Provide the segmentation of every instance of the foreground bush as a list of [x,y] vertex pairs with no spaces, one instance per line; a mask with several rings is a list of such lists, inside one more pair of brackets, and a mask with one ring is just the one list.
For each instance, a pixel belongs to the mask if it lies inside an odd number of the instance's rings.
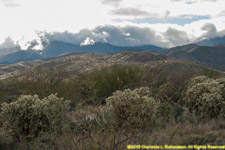
[[154,122],[157,109],[158,105],[154,98],[151,95],[150,89],[146,87],[142,87],[134,90],[133,91],[129,89],[123,91],[117,91],[110,97],[106,99],[106,102],[108,107],[111,112],[113,117],[118,124],[120,126],[131,127],[151,127],[152,123]]
[[55,95],[51,94],[53,95],[48,96],[47,98],[41,99],[36,95],[33,96],[29,95],[25,95],[21,96],[18,100],[9,104],[5,103],[2,104],[2,111],[1,113],[3,121],[3,126],[6,131],[15,138],[18,139],[25,136],[37,137],[40,132],[44,132],[49,131],[54,128],[56,127],[60,127],[60,124],[62,124],[62,121],[65,116],[64,112],[66,112],[69,108],[69,101],[65,100],[62,99],[64,98],[59,98]]
[[224,115],[225,107],[225,80],[223,79],[216,79],[208,78],[204,76],[193,78],[188,89],[186,93],[185,100],[186,105],[191,112],[197,115],[202,115],[204,112],[207,116],[214,117],[221,115]]

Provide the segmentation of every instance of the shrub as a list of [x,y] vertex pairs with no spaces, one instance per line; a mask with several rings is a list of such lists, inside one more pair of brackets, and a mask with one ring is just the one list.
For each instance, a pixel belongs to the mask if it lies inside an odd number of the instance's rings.
[[21,94],[28,95],[35,95],[35,94],[39,95],[40,98],[42,98],[46,97],[52,93],[58,93],[62,85],[64,80],[70,76],[66,72],[65,68],[61,67],[53,67],[47,68],[39,66],[38,66],[27,71],[22,74],[21,75],[21,79],[20,84],[23,84],[23,93]]
[[3,121],[3,126],[6,131],[15,138],[20,139],[18,138],[29,136],[33,136],[37,137],[40,132],[43,132],[48,131],[52,129],[56,126],[60,126],[60,123],[62,123],[62,119],[66,117],[64,116],[63,116],[65,111],[69,109],[69,101],[65,100],[62,99],[64,98],[59,98],[55,95],[51,94],[53,95],[48,96],[48,97],[41,100],[37,95],[32,96],[30,95],[24,95],[20,96],[18,100],[9,104],[5,103],[2,104],[2,111],[1,113]]
[[225,85],[223,81],[225,80],[223,79],[213,79],[202,76],[192,79],[190,86],[187,91],[185,97],[185,103],[189,110],[193,113],[197,115],[201,115],[205,112],[207,116],[214,117],[221,115],[223,115],[225,110],[225,104],[224,89]]
[[209,78],[205,76],[198,76],[196,77],[191,79],[190,84],[189,82],[189,87],[190,87],[199,83],[202,83],[206,81],[213,81],[213,79],[211,78]]
[[151,95],[150,89],[146,87],[142,87],[134,90],[127,89],[122,92],[123,91],[117,91],[110,97],[106,99],[106,102],[108,107],[112,114],[112,116],[118,124],[119,126],[132,127],[147,127],[147,126],[151,127],[154,121],[158,105],[154,98]]
[[123,65],[121,66],[116,64],[109,68],[104,68],[100,70],[93,71],[89,76],[88,79],[89,89],[91,90],[90,95],[97,98],[102,98],[104,99],[112,95],[112,93],[116,91],[117,90],[123,90],[123,89],[136,87],[139,83],[140,84],[142,73],[142,71],[138,66],[134,65]]
[[180,105],[177,103],[170,103],[164,102],[166,103],[161,103],[157,109],[157,111],[158,117],[162,119],[161,123],[165,122],[169,122],[172,117],[176,123],[182,122],[183,120],[183,114],[184,110],[181,105]]
[[206,67],[202,69],[202,75],[206,76],[210,78],[217,78],[221,76],[221,73],[219,71],[209,68]]

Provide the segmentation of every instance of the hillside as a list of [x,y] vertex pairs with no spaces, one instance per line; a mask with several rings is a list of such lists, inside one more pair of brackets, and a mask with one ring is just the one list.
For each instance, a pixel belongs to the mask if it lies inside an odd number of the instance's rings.
[[[23,122],[29,117],[39,122],[28,122],[31,126],[30,131],[34,130],[36,125],[41,127],[42,123],[49,125],[50,121],[44,122],[46,118],[44,112],[51,116],[57,115],[50,125],[54,130],[38,130],[41,134],[29,137],[32,141],[27,140],[33,149],[33,143],[39,147],[36,149],[42,149],[41,145],[56,145],[51,143],[52,139],[59,138],[59,145],[62,144],[63,139],[67,139],[65,149],[77,147],[69,143],[76,143],[80,147],[85,144],[102,146],[105,142],[105,138],[112,139],[109,146],[106,146],[102,149],[110,149],[114,143],[118,138],[120,146],[126,148],[130,141],[123,140],[128,136],[133,137],[132,141],[136,143],[140,141],[150,141],[149,146],[153,143],[156,136],[159,143],[170,143],[174,145],[189,145],[198,138],[202,145],[211,144],[224,144],[224,133],[218,134],[218,132],[224,131],[224,120],[220,119],[216,125],[214,116],[205,118],[204,120],[196,118],[188,110],[194,108],[199,111],[198,107],[189,106],[187,110],[185,100],[189,98],[195,103],[202,107],[203,100],[196,96],[193,98],[193,94],[188,92],[191,81],[205,82],[200,84],[197,82],[193,87],[201,88],[193,91],[202,94],[200,98],[204,99],[205,95],[221,98],[221,104],[224,99],[223,90],[223,85],[218,83],[225,80],[209,78],[207,77],[222,77],[222,73],[218,71],[206,68],[196,63],[179,60],[163,55],[147,51],[125,51],[116,54],[88,53],[83,54],[75,52],[65,54],[58,57],[41,59],[39,60],[0,66],[0,81],[2,114],[6,120],[13,118],[12,124],[18,120],[23,123],[14,126],[10,126],[13,131],[24,127]],[[11,138],[4,126],[0,126],[1,131],[0,136],[0,145],[1,149],[17,149],[18,145],[15,137]],[[211,105],[206,103],[206,108],[221,109],[216,100],[213,106],[218,106],[215,108]],[[93,149],[97,149],[94,147],[85,147],[84,150]],[[19,136],[24,135],[24,130],[21,130]],[[212,115],[211,111],[207,111],[207,115]],[[10,106],[9,109],[4,109],[5,106]],[[92,139],[101,140],[101,143]],[[206,128],[211,134],[206,133]],[[193,76],[197,78],[192,81]],[[128,133],[135,131],[135,134]],[[174,143],[171,143],[171,136]],[[38,118],[36,114],[41,114]],[[120,116],[118,121],[116,116]],[[2,124],[7,124],[5,120]],[[42,141],[36,140],[38,137]],[[115,148],[123,150],[125,148]],[[131,119],[123,119],[132,117]],[[215,96],[215,91],[218,91]]]
[[188,45],[180,46],[163,51],[162,54],[164,54],[170,57],[181,60],[190,61],[206,66],[210,67],[223,71],[225,71],[225,47],[222,45],[218,45],[213,47],[207,46],[200,46],[192,44]]
[[85,54],[79,53],[69,53],[58,57],[41,59],[39,60],[27,62],[22,62],[14,64],[8,65],[4,65],[0,66],[0,78],[5,78],[18,73],[19,71],[23,71],[31,68],[36,66],[40,66],[43,68],[50,67],[48,68],[55,67],[61,67],[65,68],[68,72],[87,72],[94,69],[98,69],[102,67],[106,67],[116,63],[119,64],[141,64],[147,66],[158,68],[162,68],[171,72],[177,72],[185,70],[192,70],[201,71],[203,67],[199,65],[192,63],[177,60],[169,58],[167,56],[147,51],[126,51],[120,53],[114,54],[92,53]]

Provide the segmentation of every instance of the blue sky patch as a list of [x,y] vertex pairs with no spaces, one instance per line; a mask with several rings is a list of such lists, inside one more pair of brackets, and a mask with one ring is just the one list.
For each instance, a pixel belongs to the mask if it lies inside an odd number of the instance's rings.
[[183,15],[179,17],[170,17],[167,19],[158,19],[152,18],[136,19],[131,21],[131,22],[139,24],[142,23],[157,24],[157,23],[170,24],[175,24],[182,25],[182,26],[186,24],[189,24],[193,22],[206,19],[210,19],[210,16],[201,16],[187,15]]

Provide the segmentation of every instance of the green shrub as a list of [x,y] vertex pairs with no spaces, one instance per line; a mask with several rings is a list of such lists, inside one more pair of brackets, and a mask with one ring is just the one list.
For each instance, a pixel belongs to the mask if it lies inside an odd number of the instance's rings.
[[221,76],[221,73],[218,71],[217,70],[205,67],[205,68],[202,69],[202,75],[207,76],[209,78],[217,78]]
[[23,84],[23,90],[22,94],[25,95],[35,95],[35,94],[39,95],[40,98],[43,98],[48,96],[52,93],[58,93],[65,79],[67,79],[69,75],[68,74],[65,69],[66,68],[60,67],[53,67],[47,68],[39,66],[34,68],[33,68],[26,71],[21,74],[21,79],[20,84]]
[[161,102],[167,102],[174,103],[172,102],[178,103],[183,97],[183,92],[186,90],[187,86],[188,83],[193,76],[192,72],[189,72],[185,71],[181,73],[173,73],[170,75],[168,75],[168,79],[167,79],[166,83],[163,84],[159,86],[157,96],[157,98],[159,98]]
[[134,65],[119,65],[115,64],[110,68],[102,68],[104,69],[94,71],[89,75],[88,80],[88,86],[91,91],[90,94],[92,97],[101,98],[105,99],[106,98],[112,95],[112,93],[118,90],[122,90],[127,88],[131,88],[135,87],[140,84],[142,73],[142,71],[138,66]]
[[21,137],[28,136],[33,136],[37,137],[40,132],[44,132],[53,129],[53,127],[59,127],[62,122],[63,118],[65,118],[64,112],[68,110],[69,108],[69,101],[65,100],[62,99],[64,98],[59,98],[55,95],[51,94],[53,95],[48,96],[48,97],[41,100],[37,95],[32,96],[30,95],[23,95],[16,101],[9,104],[5,103],[2,104],[2,111],[1,113],[3,121],[3,128],[11,135],[15,138],[20,139]]
[[164,102],[166,103],[161,103],[157,109],[157,112],[158,116],[162,118],[163,122],[167,122],[173,117],[175,112],[174,111],[172,104],[168,103]]
[[152,123],[154,122],[157,109],[158,105],[154,98],[151,95],[150,89],[146,87],[142,87],[134,90],[133,91],[129,89],[123,91],[117,91],[110,97],[106,99],[106,102],[108,107],[112,114],[112,116],[118,124],[120,126],[131,127],[148,127],[146,126],[152,127]]
[[174,121],[178,123],[183,121],[183,114],[184,110],[181,105],[180,105],[177,103],[170,103],[164,102],[166,103],[161,103],[157,109],[157,111],[158,117],[162,119],[162,122],[169,122],[171,118],[175,120]]
[[214,79],[208,78],[204,76],[193,78],[188,89],[185,96],[185,103],[188,109],[193,113],[197,115],[201,115],[205,112],[207,116],[214,117],[221,115],[223,115],[225,110],[225,106],[224,87],[225,89],[224,79]]

